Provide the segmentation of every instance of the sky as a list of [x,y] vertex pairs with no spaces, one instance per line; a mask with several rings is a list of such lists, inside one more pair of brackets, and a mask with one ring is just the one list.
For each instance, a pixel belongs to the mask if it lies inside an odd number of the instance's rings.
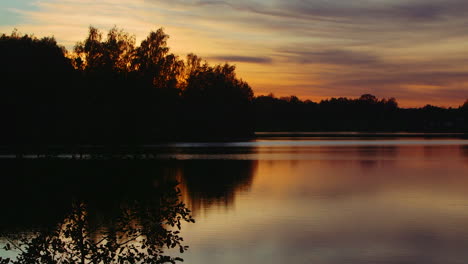
[[21,33],[33,34],[38,37],[53,36],[71,52],[76,42],[84,40],[91,25],[105,31],[115,26],[135,35],[138,43],[152,31],[162,27],[170,37],[168,44],[172,52],[182,57],[194,52],[212,64],[228,62],[237,66],[238,76],[248,82],[257,95],[272,93],[276,96],[295,95],[302,99],[317,101],[332,97],[358,97],[362,94],[370,93],[379,97],[395,97],[401,107],[419,107],[428,104],[449,107],[459,107],[468,97],[468,4],[466,0],[252,0],[221,1],[214,0],[0,0],[0,33],[9,33],[16,28]]

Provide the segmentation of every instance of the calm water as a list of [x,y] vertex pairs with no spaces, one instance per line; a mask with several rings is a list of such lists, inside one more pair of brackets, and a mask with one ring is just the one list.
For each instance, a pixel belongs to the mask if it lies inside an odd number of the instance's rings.
[[468,141],[460,139],[383,138],[371,139],[350,139],[266,138],[257,141],[228,143],[186,143],[152,146],[160,151],[149,161],[156,169],[152,174],[161,174],[181,181],[182,198],[193,211],[196,224],[183,224],[182,235],[190,249],[182,255],[186,263],[200,264],[223,263],[422,263],[468,263]]
[[[218,197],[207,197],[203,190],[184,188],[184,193],[190,193],[185,198],[194,211],[197,224],[188,226],[184,234],[192,249],[185,255],[187,263],[468,263],[468,142],[459,140],[391,139],[385,140],[290,140],[279,139],[245,143],[231,143],[227,147],[216,144],[183,144],[185,154],[174,154],[178,159],[236,159],[245,160],[245,171],[235,171],[246,175],[236,182],[232,182],[231,192]],[[220,177],[240,166],[238,162],[228,163],[212,172]],[[203,147],[211,148],[222,147],[229,153],[196,154]]]

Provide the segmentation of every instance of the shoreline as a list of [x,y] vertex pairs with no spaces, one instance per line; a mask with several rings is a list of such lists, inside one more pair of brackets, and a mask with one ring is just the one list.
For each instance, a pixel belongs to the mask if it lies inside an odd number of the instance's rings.
[[387,137],[394,138],[412,138],[416,137],[427,138],[468,138],[468,133],[458,132],[255,132],[255,138],[276,137],[301,137],[308,138],[306,137],[315,138],[319,137],[332,138],[340,137],[353,138],[381,137],[383,138]]
[[203,147],[213,148],[248,147],[256,142],[261,144],[264,140],[278,141],[306,141],[310,140],[319,142],[322,141],[349,141],[354,139],[362,141],[385,139],[392,141],[409,139],[412,140],[420,139],[425,140],[437,139],[448,140],[468,140],[468,133],[451,133],[403,132],[296,132],[255,132],[254,136],[246,138],[238,138],[210,140],[185,140],[156,142],[148,144],[128,145],[130,144],[111,145],[99,144],[30,144],[26,144],[17,146],[13,145],[0,145],[0,159],[23,158],[50,158],[65,157],[75,159],[80,159],[92,157],[97,158],[111,158],[150,159],[169,151],[186,148]]

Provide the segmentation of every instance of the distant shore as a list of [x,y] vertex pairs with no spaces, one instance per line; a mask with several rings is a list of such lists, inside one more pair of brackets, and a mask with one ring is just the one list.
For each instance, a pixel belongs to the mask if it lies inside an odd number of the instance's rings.
[[345,137],[349,138],[356,137],[360,138],[373,137],[390,137],[394,138],[401,137],[408,137],[415,138],[413,137],[434,138],[468,138],[468,133],[454,132],[293,132],[282,131],[278,132],[255,132],[255,138],[276,137],[311,137],[315,138],[320,137],[329,137],[333,138],[340,137]]

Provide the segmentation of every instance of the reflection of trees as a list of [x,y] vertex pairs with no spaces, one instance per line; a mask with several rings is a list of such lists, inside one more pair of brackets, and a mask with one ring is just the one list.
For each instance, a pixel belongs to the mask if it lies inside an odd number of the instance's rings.
[[462,153],[465,158],[468,158],[468,145],[461,145],[460,148],[461,153]]
[[[180,235],[181,222],[194,222],[189,211],[179,199],[180,192],[174,179],[166,178],[153,173],[161,169],[146,162],[134,161],[53,161],[35,161],[14,161],[2,165],[2,173],[9,176],[5,181],[10,188],[6,193],[11,197],[18,197],[12,206],[3,206],[2,210],[8,213],[2,218],[0,231],[4,234],[15,234],[5,236],[9,241],[5,249],[14,249],[20,252],[16,261],[0,260],[0,263],[174,263],[182,259],[164,254],[164,248],[176,248],[182,253],[188,248],[182,244],[183,239]],[[41,217],[41,210],[51,213],[48,218]],[[29,220],[17,224],[18,218],[25,218]],[[24,192],[21,186],[33,192],[29,195]],[[33,214],[27,215],[33,207],[37,207]],[[68,179],[62,182],[61,178]]]
[[392,158],[396,156],[398,151],[397,147],[393,146],[359,146],[357,149],[357,153],[360,158],[359,161],[360,164],[363,169],[368,169],[375,168],[378,164],[378,163],[384,159]]
[[236,194],[240,191],[248,189],[252,183],[254,173],[257,166],[256,161],[246,160],[216,160],[216,162],[208,160],[191,160],[189,161],[184,161],[182,171],[182,181],[186,193],[191,203],[191,207],[195,209],[213,204],[223,204],[228,207],[232,206]]

